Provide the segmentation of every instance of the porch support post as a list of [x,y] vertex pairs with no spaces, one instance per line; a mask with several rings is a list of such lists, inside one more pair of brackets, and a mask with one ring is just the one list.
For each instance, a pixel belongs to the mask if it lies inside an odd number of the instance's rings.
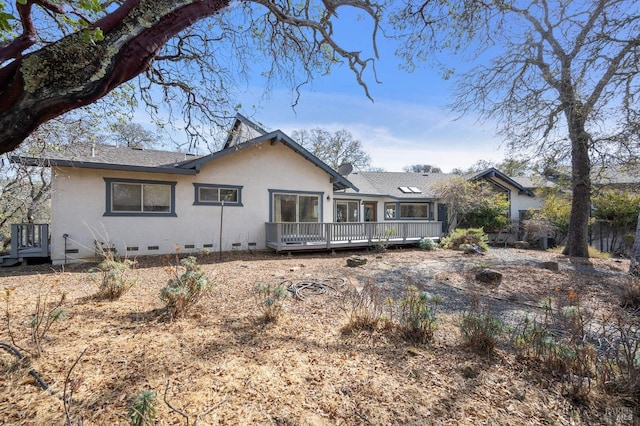
[[280,223],[276,223],[276,233],[277,251],[281,251],[282,247],[282,224]]
[[331,248],[332,230],[332,223],[326,223],[324,224],[325,228],[326,246],[327,250]]

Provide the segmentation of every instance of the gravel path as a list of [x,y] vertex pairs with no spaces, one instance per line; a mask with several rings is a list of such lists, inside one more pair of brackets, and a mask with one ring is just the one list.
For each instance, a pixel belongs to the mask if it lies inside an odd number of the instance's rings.
[[[397,299],[402,297],[407,284],[414,285],[420,289],[443,297],[443,304],[438,307],[441,313],[461,313],[470,309],[473,299],[490,308],[491,312],[499,317],[508,325],[517,325],[526,315],[535,316],[542,313],[540,295],[526,290],[519,291],[518,284],[539,275],[538,279],[546,283],[545,287],[552,290],[555,278],[567,276],[588,276],[597,279],[624,277],[624,269],[612,259],[601,260],[590,262],[570,261],[567,257],[552,253],[524,250],[493,248],[484,255],[465,255],[456,253],[454,258],[450,252],[442,256],[437,255],[414,262],[408,261],[391,263],[382,257],[373,262],[359,278],[361,282],[373,278],[385,296]],[[475,280],[475,272],[481,268],[491,268],[504,273],[503,282],[496,287],[487,287]],[[559,270],[555,273],[541,267],[542,263],[549,261],[558,262]]]

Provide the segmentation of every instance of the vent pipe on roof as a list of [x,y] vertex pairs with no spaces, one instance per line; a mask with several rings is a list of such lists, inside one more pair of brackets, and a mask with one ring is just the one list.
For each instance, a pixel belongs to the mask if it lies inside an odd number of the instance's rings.
[[91,156],[92,158],[95,157],[95,143],[92,143],[91,150]]

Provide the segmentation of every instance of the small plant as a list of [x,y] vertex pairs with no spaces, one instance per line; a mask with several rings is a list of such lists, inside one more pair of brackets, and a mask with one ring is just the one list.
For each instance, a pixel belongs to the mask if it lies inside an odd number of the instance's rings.
[[39,287],[36,303],[30,322],[31,334],[31,339],[35,349],[36,356],[40,356],[43,351],[42,343],[45,337],[50,330],[53,324],[61,320],[66,316],[66,312],[63,307],[66,300],[67,292],[59,292],[58,297],[53,301],[50,300],[51,292],[43,294],[42,287]]
[[437,306],[442,303],[442,297],[438,295],[432,295],[425,291],[420,291],[414,286],[407,285],[404,298],[400,300],[400,329],[404,337],[408,340],[421,343],[432,341],[434,332],[437,327],[437,320],[436,316]]
[[619,302],[620,306],[625,308],[631,311],[637,311],[640,306],[640,283],[636,280],[630,280],[625,286],[620,294],[620,300]]
[[[193,255],[180,260],[178,265],[170,269],[173,276],[169,281],[167,286],[162,289],[160,293],[160,299],[165,303],[167,311],[171,319],[182,317],[203,297],[206,292],[210,290],[213,285]],[[179,275],[180,268],[184,269],[183,273]]]
[[437,243],[432,239],[426,237],[419,240],[418,245],[420,249],[432,251],[430,250],[436,250],[438,247],[438,243]]
[[532,319],[525,317],[521,325],[515,329],[515,345],[522,356],[539,361],[552,372],[562,377],[569,393],[573,397],[584,397],[589,391],[592,377],[594,377],[598,361],[596,349],[589,339],[589,316],[587,311],[581,307],[579,298],[571,289],[567,300],[563,302],[552,298],[545,299],[542,307],[545,314],[539,319]]
[[344,294],[342,299],[343,303],[342,309],[348,315],[348,322],[343,328],[343,332],[347,333],[356,330],[366,330],[371,331],[375,330],[383,315],[384,307],[384,301],[377,286],[373,280],[368,280],[362,288],[349,287]]
[[483,251],[489,250],[488,237],[482,228],[457,228],[450,235],[442,239],[440,244],[442,248],[458,250],[464,245],[474,245]]
[[479,353],[490,353],[495,347],[499,339],[503,333],[504,327],[502,321],[491,313],[487,308],[479,312],[473,311],[463,314],[462,321],[460,327],[464,344]]
[[131,425],[136,426],[144,426],[153,424],[156,416],[156,409],[157,401],[156,392],[151,390],[144,390],[135,396],[132,404],[129,409],[128,417],[131,421]]
[[254,286],[254,291],[257,297],[257,304],[262,313],[262,318],[265,323],[276,322],[284,305],[284,299],[290,295],[285,282],[275,285],[259,282]]
[[120,260],[113,252],[105,252],[107,255],[102,262],[99,263],[97,267],[90,272],[90,279],[95,280],[98,275],[100,278],[98,296],[105,299],[114,300],[119,298],[123,295],[137,282],[137,278],[130,276],[131,271],[137,262],[129,259]]

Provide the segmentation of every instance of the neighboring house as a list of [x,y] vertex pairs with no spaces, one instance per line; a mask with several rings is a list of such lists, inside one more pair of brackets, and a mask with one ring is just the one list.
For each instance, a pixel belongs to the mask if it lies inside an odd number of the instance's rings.
[[[119,254],[130,256],[192,252],[204,249],[216,251],[274,249],[278,251],[364,247],[379,244],[410,244],[424,237],[439,239],[447,230],[446,207],[437,201],[434,184],[455,175],[429,173],[353,172],[347,168],[338,173],[279,130],[268,132],[239,114],[222,150],[202,157],[181,153],[101,145],[68,147],[62,152],[49,152],[37,158],[24,156],[12,159],[27,164],[46,164],[52,168],[52,186],[50,234],[46,227],[31,224],[17,225],[11,259],[20,259],[20,253],[44,252],[49,235],[51,261],[58,264],[94,257],[102,250],[115,249]],[[511,217],[516,220],[520,211],[539,205],[530,190],[497,170],[491,169],[468,178],[487,180],[505,192],[511,203]]]

